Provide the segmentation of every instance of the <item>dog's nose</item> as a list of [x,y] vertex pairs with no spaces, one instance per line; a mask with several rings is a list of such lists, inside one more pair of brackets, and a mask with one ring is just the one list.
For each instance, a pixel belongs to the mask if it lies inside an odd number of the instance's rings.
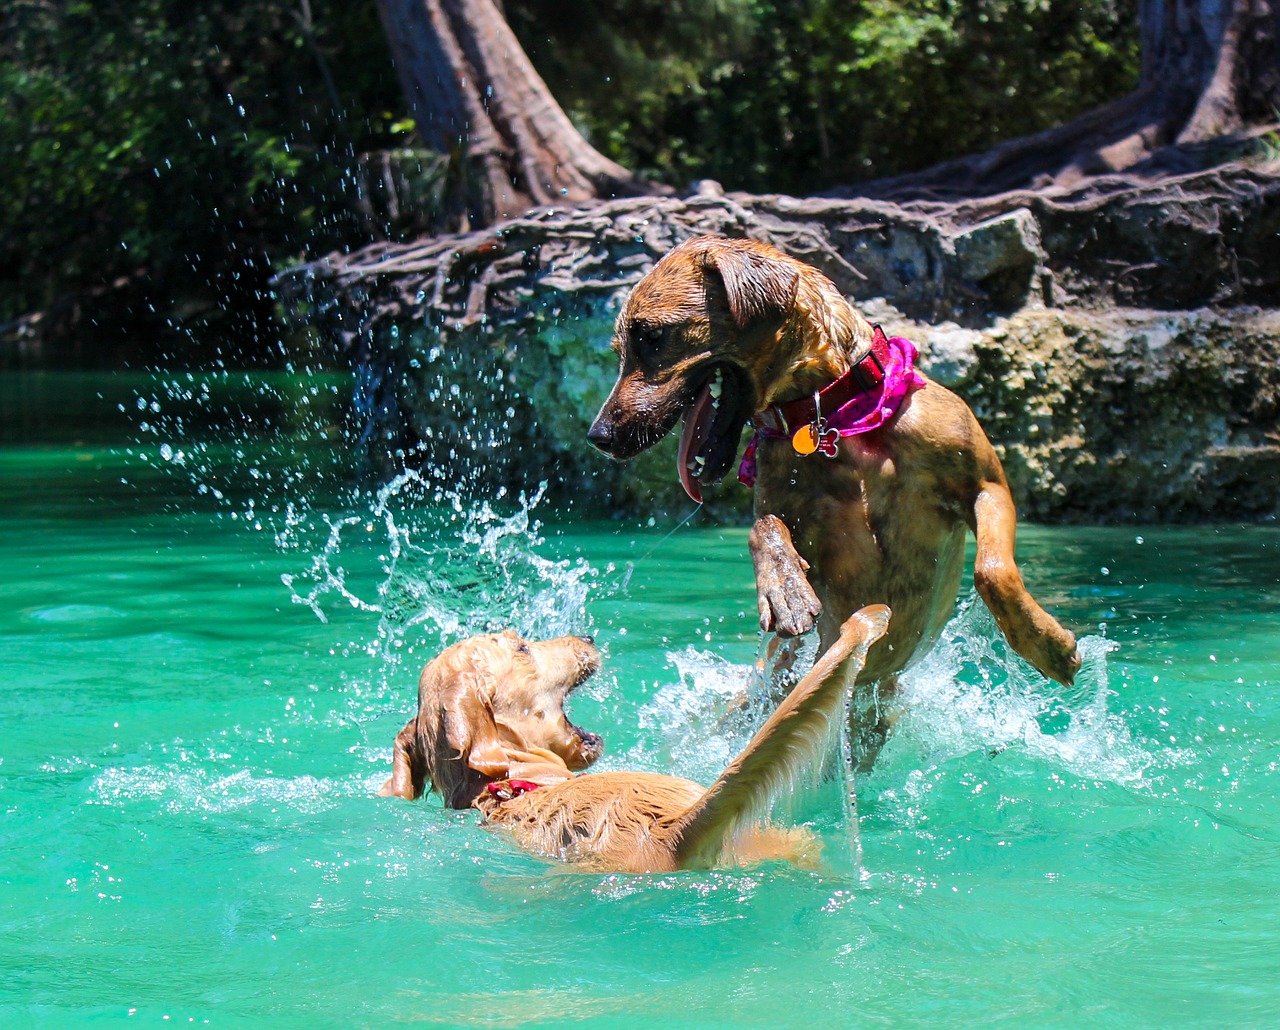
[[588,430],[587,438],[590,443],[602,451],[609,452],[613,442],[613,426],[603,419],[597,419]]
[[594,644],[594,637],[591,635],[580,635],[578,638],[588,644]]

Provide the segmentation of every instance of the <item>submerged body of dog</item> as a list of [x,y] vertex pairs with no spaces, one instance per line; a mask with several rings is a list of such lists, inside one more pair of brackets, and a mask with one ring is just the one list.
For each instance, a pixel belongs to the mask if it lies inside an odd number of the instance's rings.
[[416,800],[429,782],[451,808],[477,808],[489,823],[507,830],[521,847],[543,857],[573,862],[595,870],[652,872],[779,859],[812,863],[815,841],[803,830],[756,825],[775,794],[824,757],[832,727],[841,721],[849,691],[873,643],[885,633],[890,613],[882,604],[859,611],[845,622],[826,651],[710,789],[680,777],[644,772],[604,772],[575,776],[603,751],[600,739],[569,724],[562,709],[569,691],[598,668],[598,655],[588,639],[573,637],[530,643],[511,633],[473,638],[448,649],[425,667],[419,683],[419,710],[396,737],[392,774],[380,792]]
[[[587,436],[613,458],[626,459],[656,443],[684,417],[678,460],[680,477],[692,499],[701,501],[701,483],[720,479],[735,461],[743,427],[755,423],[755,522],[750,538],[762,628],[793,637],[818,625],[824,646],[833,639],[843,618],[863,604],[886,603],[894,610],[893,626],[869,656],[862,679],[891,689],[896,675],[937,636],[952,612],[961,577],[966,528],[977,535],[975,585],[1012,647],[1048,677],[1069,684],[1080,664],[1074,637],[1029,596],[1014,560],[1015,508],[999,459],[968,406],[955,394],[911,368],[915,348],[903,341],[889,341],[851,307],[825,275],[761,242],[700,236],[673,249],[637,284],[619,316],[613,344],[621,363],[619,378]],[[857,408],[862,370],[878,368],[868,387],[869,415],[847,434],[827,425],[826,394]],[[885,365],[896,362],[907,369],[890,399]]]

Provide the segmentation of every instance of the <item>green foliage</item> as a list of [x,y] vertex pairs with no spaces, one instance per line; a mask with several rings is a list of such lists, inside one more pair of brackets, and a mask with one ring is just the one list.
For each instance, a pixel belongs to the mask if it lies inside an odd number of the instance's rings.
[[[10,4],[0,29],[0,150],[5,188],[0,195],[0,323],[37,308],[81,335],[110,334],[105,323],[164,318],[177,329],[234,337],[249,336],[272,305],[266,280],[274,267],[304,252],[341,245],[360,232],[354,213],[345,202],[354,153],[385,137],[400,100],[372,6],[316,2],[314,13],[296,0],[185,2],[150,0],[17,2]],[[337,88],[334,96],[324,78],[328,70]]]
[[801,194],[921,167],[1054,125],[1121,95],[1136,83],[1139,63],[1135,7],[1103,0],[701,0],[666,5],[650,0],[588,0],[565,6],[554,0],[508,0],[507,15],[557,96],[596,145],[624,165],[678,184],[700,177],[716,178],[732,188]]
[[[389,212],[435,204],[445,184],[440,160],[413,150],[411,125],[372,0],[10,0],[0,8],[0,325],[31,311],[44,311],[46,331],[96,345],[170,325],[169,348],[200,338],[239,341],[247,357],[271,350],[269,276],[300,256],[356,245],[394,230]],[[505,0],[505,12],[553,92],[598,147],[630,168],[677,185],[708,176],[740,189],[802,193],[918,167],[1051,125],[1124,92],[1137,76],[1136,28],[1132,8],[1096,0]]]

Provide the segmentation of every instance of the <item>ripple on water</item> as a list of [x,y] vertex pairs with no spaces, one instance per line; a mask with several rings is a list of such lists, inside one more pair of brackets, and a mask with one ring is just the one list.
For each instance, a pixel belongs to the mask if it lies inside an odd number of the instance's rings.
[[128,613],[108,606],[83,604],[67,604],[29,609],[24,615],[27,620],[41,623],[62,624],[93,623],[109,620],[128,618]]

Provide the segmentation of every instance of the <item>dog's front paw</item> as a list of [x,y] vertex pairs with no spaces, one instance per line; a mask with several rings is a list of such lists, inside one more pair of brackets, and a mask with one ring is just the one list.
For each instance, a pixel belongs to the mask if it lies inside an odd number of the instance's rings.
[[1049,677],[1065,685],[1070,686],[1082,663],[1074,635],[1068,632],[1065,639],[1059,647],[1052,648],[1052,659],[1049,667],[1045,671]]
[[763,515],[754,525],[748,540],[755,568],[761,629],[767,632],[775,632],[782,636],[798,636],[812,630],[823,609],[805,574],[809,566],[793,546],[789,528],[775,515]]
[[780,575],[769,585],[760,584],[758,599],[761,628],[766,632],[775,632],[781,636],[798,636],[808,632],[813,628],[822,612],[822,606],[804,574],[798,568],[792,576]]
[[1042,675],[1070,687],[1082,663],[1074,634],[1057,624],[1055,620],[1050,619],[1044,633],[1026,656]]

